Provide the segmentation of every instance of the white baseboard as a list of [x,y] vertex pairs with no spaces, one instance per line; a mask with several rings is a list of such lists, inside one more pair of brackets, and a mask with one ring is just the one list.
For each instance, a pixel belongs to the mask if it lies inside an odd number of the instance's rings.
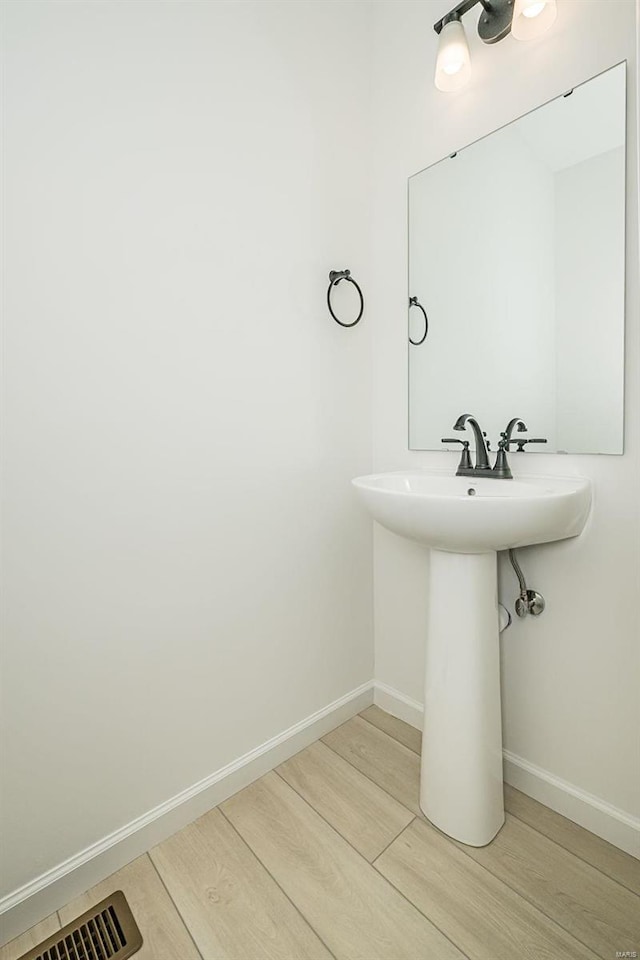
[[[506,750],[503,752],[504,766],[504,778],[507,783],[633,856],[640,858],[640,818],[635,817],[518,756]],[[374,684],[374,703],[417,729],[422,729],[423,705],[385,684],[377,681]]]
[[[0,944],[5,943],[168,837],[374,702],[383,709],[418,729],[422,728],[423,705],[383,683],[370,681],[362,685],[136,819],[0,900]],[[504,769],[506,782],[632,855],[640,857],[640,820],[513,754],[504,750]]]
[[0,944],[6,943],[68,902],[165,839],[373,703],[373,681],[365,683],[188,788],[0,900]]
[[504,749],[504,778],[507,783],[633,856],[640,859],[640,818],[635,817],[597,797]]
[[423,722],[423,705],[401,693],[397,690],[379,681],[375,681],[373,694],[375,704],[385,711],[409,724],[417,729],[422,730]]

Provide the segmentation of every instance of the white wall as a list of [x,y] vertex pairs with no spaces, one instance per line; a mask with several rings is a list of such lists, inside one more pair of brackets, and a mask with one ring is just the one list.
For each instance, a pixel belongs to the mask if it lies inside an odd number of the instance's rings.
[[[522,550],[521,560],[530,583],[547,597],[547,609],[541,619],[519,622],[503,635],[503,674],[505,745],[510,751],[623,811],[640,814],[640,768],[637,760],[640,705],[637,695],[639,670],[640,472],[640,404],[637,183],[632,174],[628,177],[626,328],[626,451],[623,457],[525,455],[528,472],[588,475],[594,482],[594,508],[588,528],[580,539]],[[420,3],[380,0],[374,5],[373,124],[372,316],[374,323],[374,470],[432,466],[456,468],[457,453],[411,453],[407,451],[406,270],[406,177],[626,57],[629,61],[628,170],[636,170],[635,4],[630,0],[558,0],[558,18],[551,32],[526,45],[511,38],[489,48],[475,38],[472,45],[473,82],[457,94],[442,95],[432,84],[437,39],[431,25],[451,7],[447,0]],[[428,558],[419,546],[375,528],[375,596],[376,678],[417,701],[422,699],[423,650],[426,626],[425,596]],[[517,585],[511,570],[503,571],[504,596],[513,603]]]
[[325,303],[328,270],[348,266],[367,292],[367,237],[368,7],[341,1],[339,29],[322,3],[68,2],[5,1],[6,82],[5,497],[5,617],[3,635],[3,771],[5,836],[0,894],[14,889],[372,677],[371,524],[355,507],[348,479],[370,469],[370,322],[347,332],[329,320]]

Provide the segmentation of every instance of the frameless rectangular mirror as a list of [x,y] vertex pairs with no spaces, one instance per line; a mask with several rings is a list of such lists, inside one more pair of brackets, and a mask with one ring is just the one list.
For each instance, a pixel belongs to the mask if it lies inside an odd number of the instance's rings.
[[440,438],[448,436],[458,415],[471,412],[495,442],[511,416],[525,420],[531,436],[548,438],[541,452],[622,454],[623,448],[626,64],[621,63],[517,120],[409,178],[409,445],[411,449],[444,449]]

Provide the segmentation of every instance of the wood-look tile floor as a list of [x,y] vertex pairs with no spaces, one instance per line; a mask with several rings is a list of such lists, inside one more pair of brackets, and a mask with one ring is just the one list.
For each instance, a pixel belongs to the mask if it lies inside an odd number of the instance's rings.
[[487,848],[468,848],[445,837],[421,815],[418,804],[420,733],[374,706],[335,730],[60,910],[0,950],[0,960],[12,960],[117,888],[124,890],[144,937],[138,960],[377,960],[554,960],[616,957],[616,953],[640,951],[640,862],[514,789],[506,787],[507,823]]

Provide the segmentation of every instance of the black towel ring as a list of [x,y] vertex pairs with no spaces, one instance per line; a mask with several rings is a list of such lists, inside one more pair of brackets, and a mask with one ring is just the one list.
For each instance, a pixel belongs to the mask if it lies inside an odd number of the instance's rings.
[[[330,271],[329,276],[330,283],[327,293],[327,303],[329,311],[333,319],[340,325],[344,327],[353,327],[359,322],[362,317],[364,309],[364,300],[362,292],[358,284],[350,275],[350,270],[346,269],[342,271]],[[357,317],[352,323],[346,323],[340,320],[335,314],[332,308],[331,301],[331,292],[333,287],[338,285],[344,279],[353,284],[358,292],[360,300],[360,309]]]
[[428,318],[425,309],[419,302],[417,297],[409,297],[409,310],[412,306],[416,306],[421,310],[424,317],[425,325],[424,333],[421,339],[417,341],[413,340],[409,334],[409,340],[412,345],[420,345],[427,339],[429,325]]

